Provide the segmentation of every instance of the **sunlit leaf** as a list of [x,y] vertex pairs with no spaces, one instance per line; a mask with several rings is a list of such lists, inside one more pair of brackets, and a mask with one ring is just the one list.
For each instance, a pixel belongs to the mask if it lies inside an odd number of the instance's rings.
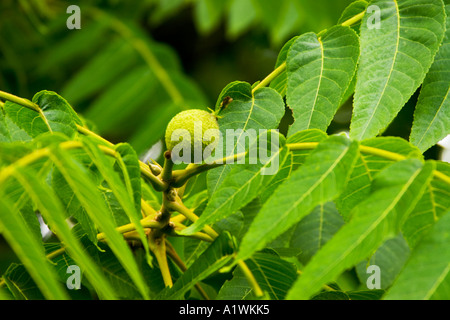
[[359,44],[357,34],[348,27],[335,26],[319,36],[313,33],[307,33],[298,37],[290,47],[287,57],[287,103],[293,110],[294,123],[289,130],[289,135],[299,131],[316,128],[326,131],[354,75],[359,56]]
[[[370,3],[371,6],[377,6],[380,10],[380,21],[375,21],[371,14],[365,14],[361,26],[361,55],[358,70],[354,101],[354,109],[352,117],[350,132],[351,137],[361,140],[376,136],[386,128],[420,85],[432,63],[443,37],[445,28],[445,13],[442,0],[410,0],[406,1],[386,0],[375,0]],[[380,23],[377,27],[374,23]]]
[[410,258],[395,283],[384,298],[387,299],[407,299],[416,300],[431,299],[448,300],[450,297],[450,241],[449,233],[450,227],[450,214],[447,213],[435,224],[412,252]]
[[411,132],[410,140],[412,144],[416,145],[421,151],[425,151],[432,146],[447,136],[450,132],[450,58],[450,2],[446,0],[447,26],[444,40],[435,57],[433,64],[428,72],[421,89],[418,102],[415,110],[414,121]]

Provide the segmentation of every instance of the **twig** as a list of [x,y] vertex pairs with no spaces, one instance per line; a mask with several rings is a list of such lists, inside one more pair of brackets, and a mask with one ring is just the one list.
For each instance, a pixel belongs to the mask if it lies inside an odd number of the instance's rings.
[[[173,247],[170,242],[166,241],[166,249],[167,253],[174,263],[179,267],[182,272],[184,272],[188,269],[184,263],[177,253]],[[210,300],[209,296],[207,294],[198,282],[197,284],[196,282],[195,287],[201,296],[206,300]]]

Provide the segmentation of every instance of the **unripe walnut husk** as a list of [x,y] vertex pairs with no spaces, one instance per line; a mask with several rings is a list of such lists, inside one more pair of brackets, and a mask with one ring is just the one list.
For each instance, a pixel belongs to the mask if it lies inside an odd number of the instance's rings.
[[[216,139],[212,138],[210,141],[206,134],[205,136],[206,131],[211,129],[215,130],[219,130],[219,126],[217,120],[216,115],[213,113],[198,109],[190,109],[179,113],[172,118],[167,127],[165,135],[165,139],[167,150],[171,150],[180,143],[186,143],[183,138],[173,139],[172,134],[178,129],[183,129],[188,131],[190,135],[190,139],[191,159],[194,159],[194,152],[196,143],[202,146],[202,153],[208,145],[217,143]],[[201,122],[201,136],[197,135],[194,135],[195,122]]]

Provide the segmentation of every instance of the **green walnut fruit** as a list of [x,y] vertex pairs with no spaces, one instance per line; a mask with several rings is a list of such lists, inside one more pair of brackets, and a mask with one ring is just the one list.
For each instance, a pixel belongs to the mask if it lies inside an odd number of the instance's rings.
[[[183,111],[174,116],[167,126],[165,137],[166,146],[168,150],[172,150],[175,148],[185,150],[189,148],[191,152],[190,159],[194,160],[194,152],[200,152],[200,145],[202,154],[207,146],[211,145],[211,149],[214,148],[217,143],[217,138],[211,138],[211,133],[218,133],[219,127],[216,115],[207,111],[196,109]],[[182,151],[179,156],[183,156]]]

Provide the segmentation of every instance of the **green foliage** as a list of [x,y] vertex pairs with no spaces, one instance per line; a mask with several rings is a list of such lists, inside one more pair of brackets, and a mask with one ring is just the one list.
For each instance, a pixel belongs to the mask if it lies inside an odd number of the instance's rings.
[[[341,191],[347,180],[348,172],[347,168],[352,166],[356,157],[357,143],[340,136],[333,136],[321,143],[307,159],[303,165],[291,175],[289,179],[280,185],[263,206],[253,222],[241,243],[238,258],[245,259],[257,250],[261,249],[272,240],[300,220],[306,214],[310,212],[318,205],[333,200]],[[294,188],[298,190],[294,193],[289,191]]]
[[[242,82],[233,82],[226,87],[222,92],[220,97],[229,97],[233,100],[222,111],[218,120],[220,133],[225,136],[227,130],[235,129],[235,141],[230,142],[233,143],[233,148],[228,148],[226,143],[223,144],[224,151],[222,155],[227,156],[246,151],[249,137],[246,132],[250,130],[256,130],[258,135],[260,129],[268,130],[277,128],[284,112],[284,104],[279,94],[274,90],[270,88],[263,88],[253,91],[249,83]],[[225,178],[229,173],[231,169],[230,165],[225,165],[208,172],[208,191],[211,195],[217,192],[218,187],[222,184]]]
[[[260,21],[274,43],[283,42],[273,72],[257,83],[234,81],[225,86],[211,106],[223,137],[234,129],[232,140],[223,139],[223,154],[209,162],[174,165],[168,152],[161,161],[155,152],[147,164],[138,159],[141,152],[161,139],[172,116],[184,109],[208,108],[207,98],[183,70],[174,49],[150,39],[132,17],[122,20],[117,12],[90,7],[86,30],[71,34],[49,54],[53,62],[36,65],[36,74],[47,75],[79,54],[90,58],[61,88],[61,94],[47,90],[38,91],[30,101],[0,90],[0,235],[18,260],[8,262],[0,277],[0,299],[312,299],[317,300],[450,299],[450,191],[450,165],[424,152],[450,133],[448,118],[450,0],[379,0],[351,2],[336,24],[322,31],[293,34],[291,40],[284,39],[297,25],[306,1],[285,0],[276,5],[270,1],[203,0],[192,3],[195,26],[204,34],[218,27],[225,16],[227,23],[226,34],[233,39]],[[143,1],[140,8],[153,8],[147,19],[157,24],[184,7],[184,1]],[[383,133],[405,105],[415,106],[414,121],[400,137]],[[67,288],[67,267],[75,265],[82,269],[81,290]],[[334,128],[342,111],[353,106],[348,134]],[[380,282],[376,288],[368,286],[372,278],[367,267],[378,266]],[[381,28],[373,28],[375,13],[366,9],[379,7]],[[32,19],[40,31],[56,32],[38,19]],[[125,136],[128,142],[114,144],[103,138]],[[80,42],[98,49],[93,56]],[[10,19],[4,19],[5,35],[9,35]],[[51,235],[43,237],[40,229],[47,225]],[[235,157],[236,163],[221,163],[222,158]],[[12,58],[8,49],[1,49],[9,62]],[[17,75],[22,66],[14,64]]]
[[[361,54],[358,71],[355,93],[354,110],[350,131],[352,138],[363,139],[374,137],[384,130],[422,82],[433,61],[435,55],[441,43],[445,29],[445,14],[442,1],[390,1],[380,0],[369,3],[379,7],[381,18],[379,22],[382,27],[374,28],[368,20],[370,16],[365,14],[362,22],[360,39],[361,45]],[[424,23],[417,24],[417,19]]]
[[[398,278],[386,296],[386,299],[434,299],[448,299],[450,277],[449,276],[450,268],[448,252],[449,239],[448,235],[449,225],[449,215],[446,215],[436,223],[414,251]],[[415,279],[411,283],[410,279]],[[423,261],[427,262],[425,265]]]
[[[284,299],[289,288],[297,276],[297,268],[291,263],[284,260],[272,251],[261,251],[252,256],[246,263],[261,286],[263,290],[267,292],[270,299],[280,300]],[[251,300],[257,298],[252,291],[247,279],[243,274],[241,269],[236,269],[233,273],[233,278],[224,283],[218,294],[218,299],[231,300]]]
[[167,288],[160,293],[159,299],[168,299],[170,300],[182,298],[185,293],[197,283],[218,270],[230,261],[235,250],[235,245],[230,235],[226,232],[221,235],[206,249],[174,284],[173,288]]
[[330,124],[345,92],[350,84],[354,74],[359,56],[359,46],[357,34],[348,27],[335,26],[318,37],[315,33],[308,33],[298,37],[290,47],[287,59],[287,103],[292,109],[295,120],[294,124],[290,127],[289,134],[308,129],[316,128],[324,131]]
[[74,135],[77,130],[75,126],[83,123],[81,121],[73,110],[65,100],[61,97],[52,92],[45,91],[41,91],[33,97],[32,101],[40,106],[42,113],[38,113],[25,107],[13,103],[7,102],[3,109],[6,117],[15,122],[16,126],[23,130],[31,137],[35,137],[46,132],[60,132],[70,137]]
[[[411,133],[410,141],[422,151],[426,150],[440,140],[445,137],[445,130],[441,128],[448,128],[450,102],[449,97],[450,87],[449,82],[445,80],[447,77],[444,73],[448,72],[448,58],[450,47],[450,19],[447,20],[445,37],[438,52],[434,58],[434,61],[424,81],[420,92],[419,99],[415,112],[415,118]],[[446,2],[446,15],[450,16],[450,4]]]
[[[426,184],[431,177],[433,169],[431,163],[423,167],[419,161],[405,160],[389,167],[375,178],[372,185],[373,191],[371,195],[352,210],[352,218],[349,223],[342,227],[336,234],[313,258],[305,268],[302,275],[294,285],[290,291],[288,298],[306,299],[319,290],[323,284],[331,281],[343,271],[369,255],[386,239],[398,233],[402,222],[414,207],[424,190]],[[395,170],[395,179],[392,174]]]

